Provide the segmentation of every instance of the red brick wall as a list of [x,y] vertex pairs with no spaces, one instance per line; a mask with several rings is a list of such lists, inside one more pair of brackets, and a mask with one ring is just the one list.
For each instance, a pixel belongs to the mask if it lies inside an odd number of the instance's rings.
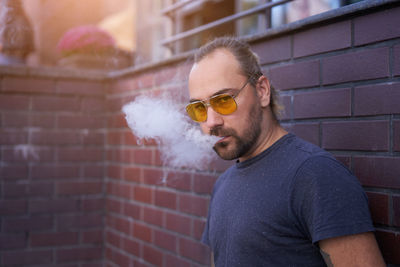
[[105,210],[104,199],[104,165],[105,153],[104,149],[106,126],[104,113],[105,105],[105,88],[102,83],[79,80],[2,75],[0,97],[0,118],[1,123],[0,138],[0,191],[0,266],[77,266],[81,261],[83,266],[101,266],[103,259],[103,235]]
[[[209,252],[199,241],[205,221],[212,186],[223,167],[218,165],[218,172],[178,170],[169,170],[167,183],[162,183],[163,173],[159,152],[154,142],[148,141],[139,146],[127,126],[121,110],[122,106],[144,92],[170,90],[186,94],[186,78],[191,64],[183,59],[110,78],[96,79],[73,79],[60,75],[41,77],[24,73],[2,74],[0,92],[0,161],[0,265],[45,266],[157,266],[168,267],[205,266],[209,264]],[[259,53],[265,72],[280,91],[285,109],[281,124],[298,135],[332,152],[356,174],[367,192],[380,246],[388,263],[400,264],[400,104],[400,7],[339,19],[279,35],[252,41],[251,46]]]

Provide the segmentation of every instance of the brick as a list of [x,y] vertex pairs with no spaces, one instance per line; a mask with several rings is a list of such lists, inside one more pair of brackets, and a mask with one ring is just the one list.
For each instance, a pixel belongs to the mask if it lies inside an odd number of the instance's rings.
[[143,181],[145,184],[158,185],[162,183],[163,173],[161,170],[157,169],[150,169],[144,168],[143,171]]
[[400,33],[400,30],[398,26],[400,23],[400,8],[396,8],[388,9],[378,12],[358,17],[354,19],[354,41],[355,45],[361,45],[374,42],[395,38],[399,37]]
[[290,59],[291,55],[291,39],[289,35],[284,37],[276,38],[265,42],[261,42],[257,43],[251,45],[253,51],[259,56],[261,64],[266,64],[285,60]]
[[105,207],[105,201],[102,195],[101,197],[87,199],[83,199],[81,202],[81,207],[82,211],[89,212],[100,211],[104,211]]
[[67,128],[72,129],[100,129],[105,127],[105,120],[103,116],[95,115],[78,115],[74,114],[76,115],[60,115],[59,114],[57,124],[58,122],[58,128],[65,129]]
[[164,231],[156,230],[154,232],[154,244],[159,247],[170,251],[175,252],[177,251],[177,237]]
[[163,227],[164,216],[164,212],[162,210],[148,207],[143,207],[143,221],[147,223]]
[[17,184],[11,183],[13,184],[5,183],[3,185],[3,195],[5,199],[12,198],[19,198],[24,197],[27,195],[28,191],[28,185],[24,184]]
[[3,149],[3,161],[10,162],[19,162],[21,163],[29,161],[30,162],[54,162],[54,149],[50,148],[46,148],[29,145],[18,145],[10,149]]
[[186,235],[190,235],[191,231],[191,220],[189,217],[173,213],[166,213],[166,228],[169,230]]
[[0,233],[0,249],[1,251],[15,249],[21,249],[25,247],[26,247],[26,237],[24,233],[17,233],[13,234],[7,233]]
[[27,211],[27,204],[26,200],[0,200],[0,214],[1,216],[14,215],[18,215],[25,214]]
[[0,95],[0,110],[29,110],[30,106],[30,99],[28,96],[22,95],[6,95],[2,94],[4,95]]
[[400,45],[397,45],[393,47],[393,75],[395,76],[399,76],[400,74]]
[[173,67],[166,67],[162,68],[159,72],[154,75],[154,85],[157,86],[164,86],[168,84],[174,84],[178,82],[179,80],[178,74],[175,66],[171,66]]
[[98,228],[102,227],[103,223],[103,217],[105,217],[101,214],[92,214],[88,213],[90,214],[76,215],[58,215],[56,219],[56,224],[57,230],[62,231],[70,231],[86,229],[94,228]]
[[180,238],[179,241],[179,251],[181,255],[188,258],[196,261],[202,264],[210,264],[210,250],[204,245],[197,241],[198,242],[188,239],[184,238]]
[[176,193],[171,192],[163,190],[156,190],[155,193],[155,205],[172,209],[176,209],[177,206],[176,201],[177,203],[177,198]]
[[112,128],[126,128],[128,127],[124,113],[120,113],[116,114],[112,114],[108,115],[107,120],[107,126],[109,129]]
[[109,130],[107,133],[107,144],[110,145],[123,145],[124,143],[124,133],[120,131],[115,131]]
[[[130,263],[131,261],[129,257],[124,254],[120,253],[119,250],[113,250],[112,253],[111,261],[116,264],[110,265],[110,264],[106,267],[117,266],[131,266]],[[135,265],[131,265],[135,267],[138,265],[136,264]],[[140,267],[142,266],[137,266]]]
[[138,205],[130,203],[124,203],[123,208],[123,213],[125,216],[129,216],[133,218],[134,219],[141,219],[142,208]]
[[58,158],[60,161],[81,162],[87,161],[91,162],[102,161],[104,156],[103,155],[103,149],[99,148],[65,148],[63,149],[59,149],[58,152]]
[[195,193],[204,194],[211,194],[213,186],[217,179],[217,177],[212,175],[208,175],[196,174],[194,175],[193,176],[193,190]]
[[52,228],[53,226],[53,218],[50,216],[42,216],[30,215],[29,218],[17,218],[3,219],[3,226],[2,230],[3,230],[9,233],[9,232],[13,232],[18,231],[16,232],[29,231],[34,231],[47,230]]
[[149,243],[152,242],[152,229],[146,225],[144,224],[134,223],[133,230],[133,237]]
[[2,114],[2,127],[12,127],[23,128],[28,126],[29,124],[29,114],[27,113],[5,112],[3,113]]
[[124,180],[134,182],[140,183],[142,179],[142,169],[137,167],[124,167],[123,170],[123,176]]
[[115,221],[115,229],[120,232],[124,234],[129,235],[131,234],[131,222],[126,218],[117,217]]
[[20,165],[10,165],[2,166],[0,169],[0,178],[6,180],[11,179],[21,179],[28,178],[29,174],[28,172],[29,170],[27,165],[23,165],[19,164]]
[[387,151],[389,148],[389,125],[387,121],[381,121],[373,120],[371,121],[356,121],[334,122],[326,122],[322,123],[322,146],[324,149],[341,150],[353,150],[376,151]]
[[397,195],[392,197],[393,207],[393,225],[399,227],[400,227],[400,196]]
[[106,174],[108,177],[109,178],[118,179],[122,179],[122,170],[123,170],[120,166],[116,165],[108,165],[107,167]]
[[45,165],[41,164],[43,165],[38,165],[32,166],[31,171],[31,177],[34,179],[59,179],[72,178],[76,178],[80,177],[79,170],[79,166],[75,165]]
[[82,243],[87,244],[103,244],[104,240],[103,235],[103,231],[101,230],[90,230],[86,231],[81,231],[82,239]]
[[73,111],[75,112],[80,109],[80,102],[78,98],[70,97],[47,96],[34,96],[32,102],[32,109],[36,111]]
[[207,216],[208,202],[207,198],[198,196],[186,195],[180,195],[179,198],[179,209],[180,211],[199,216]]
[[102,186],[103,186],[102,182],[58,182],[56,185],[56,190],[57,194],[62,195],[82,195],[101,194],[102,192]]
[[52,183],[41,183],[19,184],[11,184],[5,183],[3,189],[4,187],[4,197],[7,198],[21,198],[31,196],[51,196],[54,192]]
[[364,186],[378,187],[387,188],[395,188],[400,189],[400,180],[398,179],[398,175],[400,172],[400,158],[380,157],[353,157],[353,164],[354,172]]
[[109,231],[107,231],[106,234],[106,240],[107,244],[110,244],[116,247],[120,247],[121,241],[121,237],[117,234],[113,232]]
[[94,132],[90,131],[91,132],[84,132],[82,135],[82,142],[84,146],[90,145],[101,146],[105,144],[105,133]]
[[158,250],[150,246],[146,245],[144,245],[143,248],[143,259],[148,262],[155,265],[156,266],[162,266],[163,256],[163,254]]
[[30,125],[34,127],[47,128],[54,128],[55,124],[55,114],[46,114],[34,113],[30,113]]
[[154,161],[153,160],[153,150],[151,149],[136,149],[133,151],[134,155],[134,159],[135,163],[140,164],[148,165],[152,165]]
[[105,111],[106,110],[106,106],[105,99],[101,98],[83,98],[82,101],[82,108],[81,108],[83,112],[91,113],[95,113],[99,112],[100,113]]
[[107,190],[109,194],[128,199],[131,199],[131,193],[133,190],[131,185],[116,183],[110,183],[108,184],[109,188],[108,187]]
[[400,233],[398,232],[392,231],[386,230],[388,231],[378,230],[375,233],[377,241],[379,245],[380,249],[387,264],[400,264]]
[[177,267],[175,266],[184,267],[190,267],[191,265],[189,262],[181,258],[179,258],[173,255],[167,254],[165,256],[165,267]]
[[31,214],[38,213],[54,213],[73,212],[78,211],[79,205],[78,207],[78,202],[77,200],[67,199],[49,199],[45,200],[30,200],[29,203],[29,210]]
[[28,187],[28,196],[44,197],[48,197],[54,195],[54,186],[52,182],[36,182],[34,183],[30,183]]
[[2,257],[2,265],[6,266],[13,265],[20,265],[25,266],[37,264],[48,264],[52,263],[53,257],[52,258],[53,253],[51,249],[47,250],[31,251],[15,251],[3,252]]
[[347,82],[374,79],[388,77],[389,75],[389,52],[388,48],[384,47],[382,48],[377,48],[343,54],[322,59],[322,74],[323,84],[330,84]]
[[293,97],[293,116],[295,119],[304,118],[315,118],[332,117],[336,117],[351,116],[351,88],[346,88],[344,89],[340,89],[317,91],[295,94]]
[[57,87],[57,92],[65,94],[84,95],[104,95],[106,91],[102,83],[98,82],[71,80],[62,80],[58,82]]
[[293,49],[294,57],[300,57],[317,54],[325,52],[333,51],[349,47],[351,46],[351,21],[344,21],[316,28],[315,28],[295,34],[293,37],[293,42],[294,44]]
[[[108,198],[106,200],[106,210],[109,214],[109,212],[121,213],[122,211],[122,205],[121,201]],[[132,205],[131,203],[130,205]]]
[[93,164],[85,164],[83,167],[83,176],[86,178],[104,178],[105,176],[105,168],[104,164],[101,163],[100,165]]
[[102,258],[102,249],[100,246],[99,248],[95,247],[93,248],[78,248],[64,249],[60,249],[56,251],[56,256],[57,262],[64,262],[92,260],[98,260]]
[[384,84],[363,86],[354,88],[354,115],[358,116],[363,115],[369,115],[392,114],[400,114],[400,107],[398,103],[400,103],[400,83],[386,83]]
[[23,131],[10,131],[0,130],[0,145],[13,145],[26,144],[28,140],[28,133]]
[[36,78],[18,77],[4,77],[2,87],[4,92],[33,93],[53,93],[55,90],[55,84],[53,80]]
[[30,139],[31,144],[36,145],[75,145],[80,144],[80,134],[76,132],[56,131],[40,130],[42,131],[36,131],[31,133],[31,141]]
[[389,223],[389,196],[386,194],[377,193],[371,192],[367,192],[368,199],[369,205],[370,210],[373,222],[376,224],[384,224],[388,225]]
[[283,125],[286,130],[296,135],[301,138],[318,146],[319,146],[320,142],[319,131],[320,127],[319,123],[299,123],[295,124],[285,124]]
[[393,125],[394,131],[393,129],[394,149],[396,151],[400,151],[400,120],[394,120]]
[[135,256],[140,257],[140,243],[136,241],[125,238],[123,238],[123,247],[122,245],[123,250],[130,254]]
[[52,246],[52,247],[56,246],[73,245],[77,244],[79,240],[79,237],[78,232],[54,232],[52,233],[32,233],[30,237],[31,239],[30,245],[33,247],[41,247]]
[[192,186],[191,187],[192,181],[191,175],[190,173],[178,172],[170,172],[166,180],[166,185],[169,187],[180,190],[189,191],[190,191]]
[[117,94],[121,93],[130,92],[138,89],[138,79],[136,78],[126,78],[122,79],[119,79],[111,84],[110,88],[108,91],[109,94]]
[[276,89],[281,90],[293,89],[311,87],[319,85],[319,61],[315,60],[316,61],[310,61],[297,63],[271,68],[269,72],[270,74],[270,79],[272,84]]

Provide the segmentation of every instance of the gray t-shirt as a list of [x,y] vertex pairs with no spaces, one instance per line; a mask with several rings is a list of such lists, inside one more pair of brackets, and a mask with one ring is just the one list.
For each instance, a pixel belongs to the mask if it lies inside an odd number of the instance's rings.
[[210,246],[214,254],[214,260],[217,267],[256,266],[326,266],[319,250],[318,241],[328,238],[365,232],[374,231],[369,211],[366,195],[358,181],[348,169],[327,152],[291,134],[287,134],[266,150],[255,157],[232,166],[219,177],[214,187],[206,226],[201,241]]

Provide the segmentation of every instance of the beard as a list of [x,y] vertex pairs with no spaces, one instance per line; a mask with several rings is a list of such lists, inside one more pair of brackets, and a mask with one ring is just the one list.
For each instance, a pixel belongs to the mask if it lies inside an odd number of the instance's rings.
[[230,136],[230,142],[224,141],[215,144],[213,148],[218,155],[220,157],[225,160],[231,160],[239,158],[245,155],[252,150],[257,141],[259,137],[261,132],[262,110],[259,105],[254,105],[250,111],[246,121],[249,123],[244,130],[243,134],[239,135],[235,129],[231,128],[224,128],[219,126],[211,129],[210,132],[211,135],[222,136]]

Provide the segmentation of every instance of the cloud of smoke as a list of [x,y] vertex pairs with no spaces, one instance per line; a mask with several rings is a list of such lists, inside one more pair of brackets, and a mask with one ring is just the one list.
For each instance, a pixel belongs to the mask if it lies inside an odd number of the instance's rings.
[[166,96],[158,97],[142,95],[137,97],[134,101],[125,105],[123,108],[128,124],[135,136],[141,139],[154,139],[157,143],[161,154],[161,158],[164,165],[177,168],[197,169],[200,170],[208,166],[212,161],[216,159],[215,153],[212,148],[218,139],[214,136],[204,135],[201,131],[199,127],[191,122],[184,112],[182,105],[173,100],[172,97]]

